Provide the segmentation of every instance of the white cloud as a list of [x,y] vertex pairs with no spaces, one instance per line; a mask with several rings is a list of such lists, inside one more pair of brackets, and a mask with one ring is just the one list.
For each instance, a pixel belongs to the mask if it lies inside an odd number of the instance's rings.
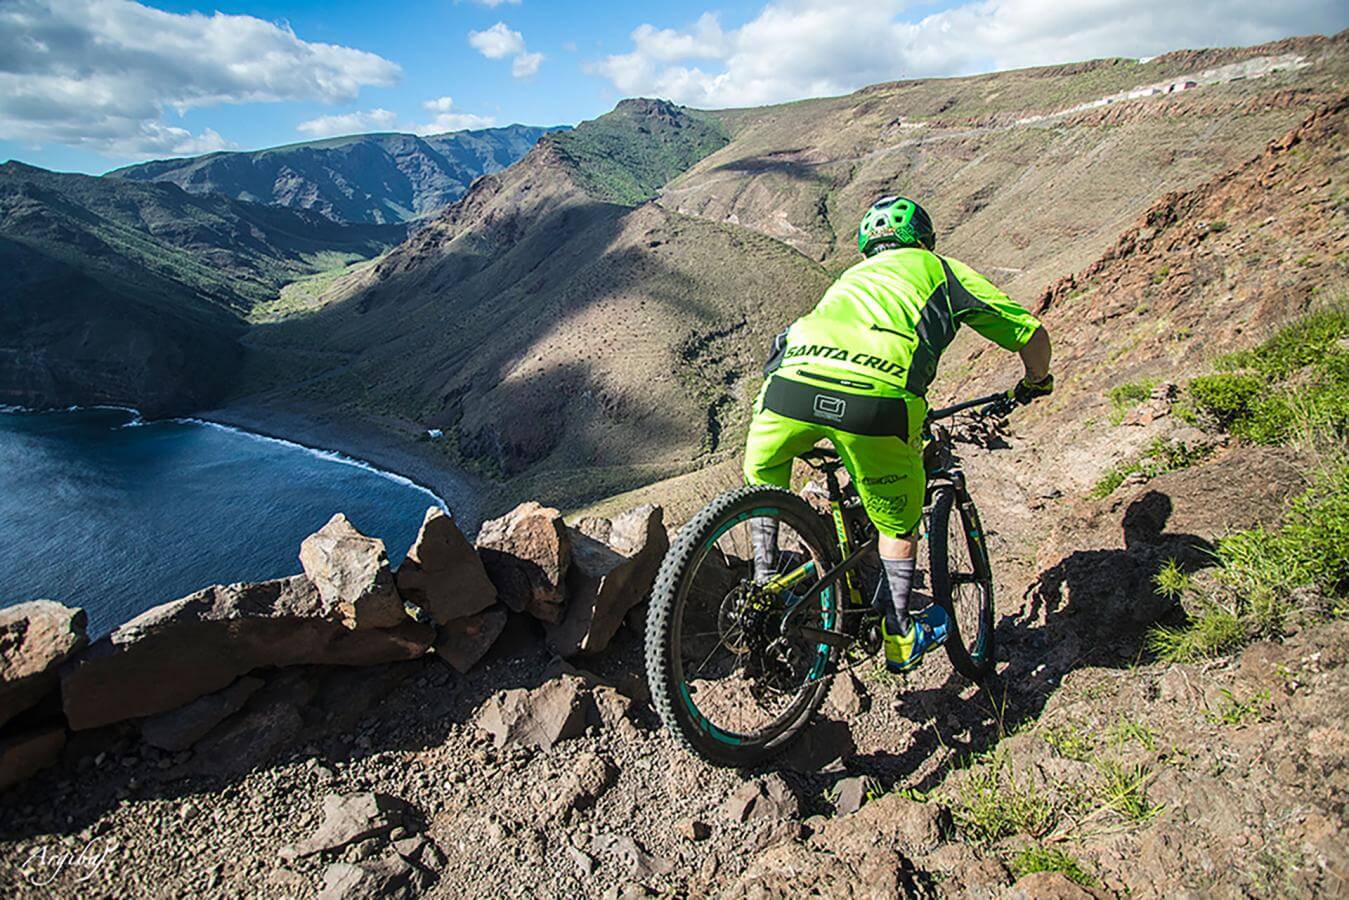
[[198,152],[229,145],[217,132],[207,129],[197,136],[166,121],[167,114],[220,104],[296,100],[340,101],[353,99],[364,85],[392,85],[400,76],[399,66],[374,54],[342,46],[300,40],[288,27],[241,15],[170,14],[127,0],[5,0],[0,5],[0,138],[81,147],[119,157]]
[[525,40],[520,32],[512,30],[503,22],[499,22],[484,31],[470,31],[468,37],[469,43],[485,57],[491,59],[501,59],[512,56],[512,75],[517,78],[525,78],[536,74],[545,56],[541,53],[527,51]]
[[381,108],[322,116],[300,123],[297,127],[297,131],[316,137],[324,137],[378,131],[387,131],[393,129],[397,118],[394,112]]
[[542,53],[533,52],[517,55],[512,63],[512,76],[518,78],[528,77],[536,74],[544,58]]
[[1142,56],[1179,48],[1251,44],[1295,34],[1336,32],[1344,26],[1342,0],[1287,0],[1277,5],[1258,0],[1193,0],[1187,3],[1161,0],[979,0],[918,19],[904,19],[902,0],[879,0],[843,11],[834,0],[772,0],[753,19],[737,29],[723,30],[714,14],[705,14],[688,30],[660,29],[645,23],[631,33],[632,52],[609,56],[589,66],[591,72],[605,76],[625,95],[657,95],[688,104],[716,107],[770,103],[805,97],[845,93],[871,83],[910,77],[951,75],[1087,59],[1104,55]]
[[522,0],[473,0],[474,3],[490,8],[495,8],[502,5],[519,5]]
[[419,134],[433,134],[451,131],[486,128],[496,123],[494,117],[475,114],[454,112],[454,101],[449,95],[423,102],[423,107],[434,115],[430,122],[411,126],[409,130]]
[[484,31],[469,31],[469,43],[484,56],[490,59],[499,59],[524,52],[525,42],[520,32],[509,29],[504,22],[499,22]]

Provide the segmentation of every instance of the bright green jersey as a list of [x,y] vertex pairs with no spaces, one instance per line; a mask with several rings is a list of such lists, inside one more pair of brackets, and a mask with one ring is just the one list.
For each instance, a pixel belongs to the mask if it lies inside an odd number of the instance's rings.
[[784,375],[793,367],[809,364],[850,373],[923,397],[936,372],[939,358],[963,323],[1007,350],[1021,350],[1041,323],[966,264],[917,248],[885,250],[851,267],[838,278],[812,311],[796,321],[789,330],[782,365]]

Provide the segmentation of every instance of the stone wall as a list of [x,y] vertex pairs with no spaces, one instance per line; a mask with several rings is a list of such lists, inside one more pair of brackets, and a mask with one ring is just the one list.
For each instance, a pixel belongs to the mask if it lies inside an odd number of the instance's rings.
[[[528,502],[482,526],[475,547],[440,507],[428,509],[416,540],[398,569],[392,570],[382,541],[362,533],[340,513],[301,544],[302,574],[266,582],[217,585],[150,609],[93,643],[87,641],[85,612],[45,599],[0,609],[0,791],[77,752],[78,738],[108,727],[137,728],[145,743],[178,753],[187,765],[194,753],[228,760],[232,742],[246,738],[272,748],[302,737],[314,723],[356,714],[401,678],[391,664],[432,655],[464,674],[486,655],[512,615],[540,620],[550,649],[564,659],[601,652],[648,593],[669,544],[660,508],[647,505],[610,520],[586,520],[578,530],[565,525],[558,510]],[[319,710],[325,683],[342,696],[341,713]]]

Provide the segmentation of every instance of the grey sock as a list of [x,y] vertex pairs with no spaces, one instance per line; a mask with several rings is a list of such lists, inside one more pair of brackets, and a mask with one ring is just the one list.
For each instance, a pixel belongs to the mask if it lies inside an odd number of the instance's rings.
[[886,577],[882,581],[881,591],[888,594],[889,602],[885,605],[886,627],[891,634],[905,634],[912,625],[908,612],[908,604],[915,573],[915,559],[891,559],[881,558]]
[[779,522],[775,519],[759,517],[750,520],[749,526],[753,551],[754,577],[756,582],[761,583],[767,581],[776,574],[778,547]]

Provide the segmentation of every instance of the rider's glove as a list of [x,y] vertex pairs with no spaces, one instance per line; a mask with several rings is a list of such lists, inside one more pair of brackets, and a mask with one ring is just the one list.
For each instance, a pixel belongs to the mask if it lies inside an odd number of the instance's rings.
[[1038,382],[1032,382],[1028,377],[1023,379],[1013,388],[1007,392],[1007,398],[1020,405],[1028,404],[1037,398],[1050,395],[1053,391],[1054,381],[1052,374],[1048,374]]

